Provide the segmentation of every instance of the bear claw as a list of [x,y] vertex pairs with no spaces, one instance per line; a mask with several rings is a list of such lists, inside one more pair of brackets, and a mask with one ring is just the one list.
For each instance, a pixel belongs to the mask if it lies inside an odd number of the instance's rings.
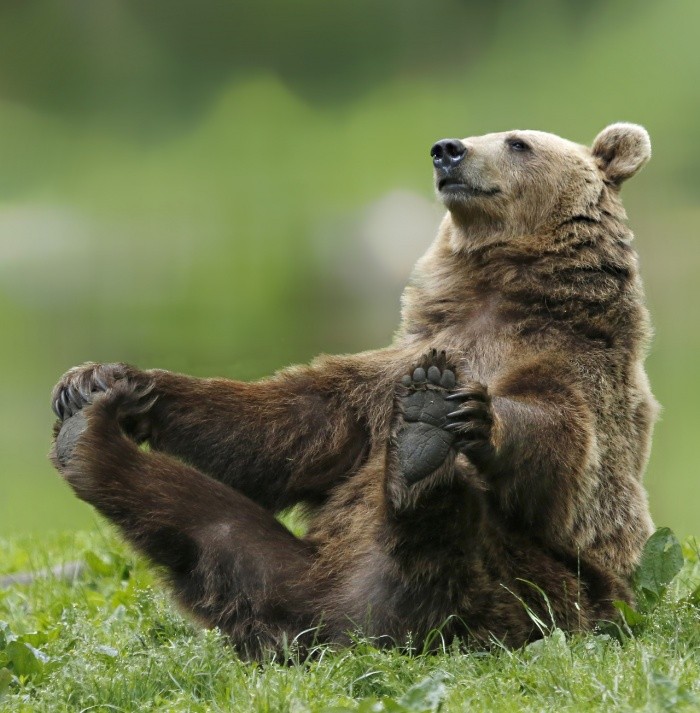
[[52,396],[52,408],[57,417],[59,425],[76,416],[84,407],[95,404],[98,399],[110,396],[103,404],[118,416],[126,433],[140,442],[148,437],[150,430],[150,417],[149,413],[157,398],[153,392],[156,383],[146,374],[121,363],[100,364],[89,362],[71,369],[63,375],[54,388]]
[[92,402],[96,394],[108,391],[118,381],[127,377],[127,366],[119,363],[107,364],[100,364],[90,362],[71,369],[63,375],[54,389],[52,397],[52,408],[57,417],[62,421],[74,415],[84,407]]

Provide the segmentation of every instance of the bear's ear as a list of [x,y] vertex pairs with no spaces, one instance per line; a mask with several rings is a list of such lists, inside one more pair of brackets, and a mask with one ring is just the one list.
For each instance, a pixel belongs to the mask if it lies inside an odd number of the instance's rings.
[[592,147],[592,154],[609,182],[618,186],[624,181],[632,176],[648,161],[651,155],[651,146],[648,132],[641,126],[629,123],[615,123],[604,129],[596,138]]

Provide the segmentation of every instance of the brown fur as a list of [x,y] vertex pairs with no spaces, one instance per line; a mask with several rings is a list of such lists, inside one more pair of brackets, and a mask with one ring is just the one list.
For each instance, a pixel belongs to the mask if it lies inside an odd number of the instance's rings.
[[[648,136],[641,127],[620,123],[603,131],[590,149],[541,132],[518,131],[463,140],[467,154],[457,171],[467,190],[440,193],[449,211],[431,248],[419,262],[404,296],[401,328],[390,348],[349,356],[321,356],[309,366],[292,367],[258,383],[188,377],[159,370],[143,371],[124,365],[84,365],[68,372],[54,390],[60,415],[77,425],[59,435],[52,459],[78,495],[116,523],[134,545],[168,570],[179,600],[207,626],[218,625],[251,656],[307,631],[300,640],[346,641],[354,629],[402,644],[410,634],[420,645],[440,626],[443,636],[485,645],[496,639],[515,647],[541,634],[524,604],[545,621],[569,630],[586,629],[615,613],[610,601],[630,598],[627,582],[652,527],[641,482],[656,408],[642,365],[650,334],[635,257],[618,190],[649,156]],[[399,381],[433,346],[448,351],[461,387],[474,382],[486,393],[490,432],[484,453],[454,449],[435,473],[409,486],[398,468],[395,445],[403,424]],[[311,515],[308,536],[299,541],[274,520],[274,512],[303,503]],[[140,450],[135,442],[148,439],[152,451]]]

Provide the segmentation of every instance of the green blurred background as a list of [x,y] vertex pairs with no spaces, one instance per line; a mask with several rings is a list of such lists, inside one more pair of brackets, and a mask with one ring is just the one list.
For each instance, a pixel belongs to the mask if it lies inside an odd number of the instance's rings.
[[398,322],[400,292],[413,263],[433,238],[441,213],[433,195],[428,150],[434,139],[518,128],[538,128],[587,144],[608,122],[627,120],[644,124],[651,133],[655,158],[623,191],[636,238],[657,335],[648,363],[654,390],[664,408],[647,477],[655,520],[683,534],[700,534],[700,489],[696,453],[700,397],[700,142],[697,129],[700,106],[700,4],[695,0],[488,2],[445,0],[264,1],[2,0],[0,14],[0,535],[90,526],[96,516],[72,496],[46,461],[52,418],[48,402],[51,387],[65,369],[86,360],[125,360],[142,366],[251,379],[322,352],[358,351],[387,344]]

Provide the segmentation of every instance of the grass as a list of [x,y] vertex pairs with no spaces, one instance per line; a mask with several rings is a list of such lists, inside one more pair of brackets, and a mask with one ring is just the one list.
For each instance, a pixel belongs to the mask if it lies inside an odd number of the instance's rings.
[[179,615],[151,568],[127,549],[108,529],[52,537],[0,540],[0,573],[41,569],[77,559],[87,563],[83,574],[73,583],[50,578],[36,579],[33,583],[0,588],[0,710],[15,711],[328,711],[358,711],[362,713],[436,711],[559,711],[700,710],[700,567],[697,544],[690,540],[683,548],[684,567],[668,587],[669,563],[680,556],[677,544],[669,538],[659,540],[654,558],[641,580],[645,587],[639,612],[627,612],[628,632],[566,636],[555,628],[547,638],[520,650],[465,654],[449,649],[437,655],[409,655],[375,649],[370,642],[360,640],[354,648],[337,651],[319,649],[313,659],[286,665],[273,662],[262,665],[241,661],[216,631],[200,631]]

